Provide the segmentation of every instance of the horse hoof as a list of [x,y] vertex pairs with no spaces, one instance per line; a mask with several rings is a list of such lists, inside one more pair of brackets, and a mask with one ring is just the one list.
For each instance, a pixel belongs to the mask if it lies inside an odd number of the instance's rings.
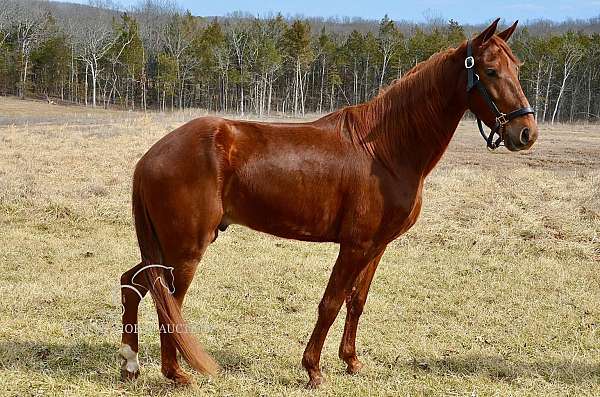
[[168,373],[164,373],[165,377],[169,379],[175,383],[175,384],[183,386],[192,384],[193,382],[193,378],[182,370],[176,370],[178,371]]
[[133,381],[137,379],[139,375],[139,370],[134,372],[131,372],[124,368],[121,370],[120,378],[121,376],[121,381]]
[[348,374],[353,375],[359,374],[363,367],[363,364],[358,360],[356,360],[348,364],[346,371]]
[[321,376],[315,376],[310,379],[306,386],[306,389],[318,389],[324,382],[324,378]]

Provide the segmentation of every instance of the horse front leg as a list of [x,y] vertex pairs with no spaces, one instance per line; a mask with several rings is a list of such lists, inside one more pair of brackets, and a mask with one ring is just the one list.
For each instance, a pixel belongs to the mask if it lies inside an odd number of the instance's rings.
[[347,372],[350,374],[355,374],[361,371],[363,365],[357,357],[355,344],[357,332],[358,323],[364,307],[372,280],[378,265],[384,252],[382,250],[363,270],[357,278],[351,292],[346,298],[346,302],[347,312],[343,334],[339,349],[339,356],[347,365]]
[[308,343],[304,352],[302,363],[309,376],[308,388],[316,388],[323,382],[323,378],[320,368],[320,359],[322,348],[328,332],[338,313],[346,297],[351,291],[351,289],[361,271],[366,267],[373,257],[363,248],[342,245],[323,296],[318,308],[318,318]]

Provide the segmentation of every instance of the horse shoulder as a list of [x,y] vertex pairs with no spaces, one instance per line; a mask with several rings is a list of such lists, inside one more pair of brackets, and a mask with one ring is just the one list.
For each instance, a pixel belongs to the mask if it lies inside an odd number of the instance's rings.
[[423,178],[417,175],[411,173],[407,173],[399,177],[395,176],[381,182],[380,193],[382,200],[382,206],[379,221],[380,221],[378,233],[384,239],[390,241],[398,237],[410,229],[417,221],[421,211],[422,203]]

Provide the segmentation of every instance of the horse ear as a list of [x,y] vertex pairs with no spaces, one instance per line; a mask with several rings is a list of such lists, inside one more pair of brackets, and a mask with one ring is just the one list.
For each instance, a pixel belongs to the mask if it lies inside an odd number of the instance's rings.
[[482,45],[490,39],[494,34],[496,30],[498,22],[499,22],[500,18],[497,18],[496,20],[491,23],[488,27],[472,40],[475,47],[481,46]]
[[514,24],[505,30],[497,34],[498,38],[499,37],[506,42],[507,42],[516,29],[518,22],[518,20],[517,20],[513,23]]

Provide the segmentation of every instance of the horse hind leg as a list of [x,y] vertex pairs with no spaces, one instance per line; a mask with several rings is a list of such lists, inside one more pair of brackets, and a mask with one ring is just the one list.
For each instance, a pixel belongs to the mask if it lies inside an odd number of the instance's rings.
[[133,380],[138,377],[140,368],[138,358],[139,345],[138,344],[138,310],[140,301],[144,297],[148,290],[143,277],[136,277],[134,281],[132,278],[144,265],[140,263],[122,274],[121,279],[122,328],[122,333],[121,346],[119,350],[119,354],[122,360],[121,369],[121,380]]
[[[134,175],[133,204],[137,237],[144,262],[160,265],[144,270],[143,274],[153,298],[158,317],[161,346],[161,372],[168,378],[180,384],[190,383],[191,379],[180,367],[177,358],[177,350],[192,367],[200,372],[214,374],[219,367],[205,352],[186,327],[181,310],[184,298],[192,280],[199,262],[207,246],[212,242],[223,215],[217,166],[214,160],[213,148],[202,146],[205,140],[197,142],[195,138],[188,144],[173,142],[173,149],[167,153],[150,154],[139,162]],[[172,288],[166,288],[162,281],[172,273]],[[169,171],[165,173],[162,164],[170,164]],[[190,161],[181,162],[182,158],[189,158]]]
[[[121,380],[135,380],[139,375],[138,348],[138,331],[137,322],[139,302],[151,288],[165,288],[173,298],[179,312],[182,307],[184,298],[189,288],[202,255],[208,244],[206,243],[186,255],[187,259],[169,260],[167,265],[148,265],[141,263],[123,274],[122,279],[123,326],[122,343],[119,352],[122,359]],[[177,359],[177,348],[174,339],[174,332],[188,332],[188,330],[176,328],[161,316],[157,306],[157,313],[159,313],[159,331],[161,346],[161,371],[165,377],[179,384],[188,384],[192,382],[192,378],[180,366]],[[161,269],[158,276],[154,275],[148,279],[144,273],[157,266]],[[213,232],[206,233],[205,241],[213,237]],[[166,268],[172,271],[162,271]]]
[[[178,350],[190,365],[201,372],[213,373],[218,367],[209,355],[205,353],[190,333],[191,329],[173,329],[172,325],[187,327],[181,313],[184,299],[196,272],[199,263],[208,245],[214,240],[218,224],[222,216],[222,211],[217,201],[204,200],[204,205],[196,206],[181,200],[177,203],[187,211],[169,211],[155,212],[155,224],[158,239],[161,245],[164,266],[172,269],[172,285],[173,289],[164,296],[169,302],[170,307],[167,314],[157,306],[161,346],[161,371],[165,377],[179,384],[189,384],[192,378],[180,367],[177,358]],[[176,227],[172,227],[173,216],[177,219]],[[163,288],[160,292],[166,292]]]

